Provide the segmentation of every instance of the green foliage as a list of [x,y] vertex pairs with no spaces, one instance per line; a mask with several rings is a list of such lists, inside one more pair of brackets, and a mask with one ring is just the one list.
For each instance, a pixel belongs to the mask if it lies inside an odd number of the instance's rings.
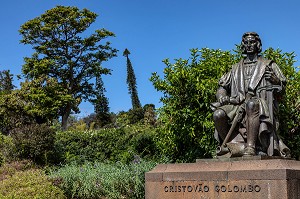
[[45,164],[52,163],[56,161],[54,145],[55,134],[55,130],[51,128],[45,124],[37,125],[39,124],[30,124],[32,125],[24,126],[21,128],[14,129],[11,133],[12,140],[16,148],[16,154],[18,158],[23,159],[29,159],[39,164]]
[[38,198],[57,199],[61,199],[66,198],[63,193],[59,188],[54,186],[47,178],[47,177],[42,171],[35,169],[31,169],[29,170],[16,172],[15,174],[8,178],[1,181],[0,186],[0,198],[7,199],[19,198],[26,199]]
[[34,169],[35,167],[35,166],[32,161],[28,160],[23,160],[21,161],[13,161],[9,163],[6,163],[0,167],[0,180],[2,180],[7,179],[11,177],[17,172],[25,171],[30,169]]
[[170,63],[168,59],[164,60],[166,67],[164,70],[164,79],[162,79],[154,72],[151,79],[155,88],[165,95],[160,99],[164,104],[160,111],[160,122],[164,124],[160,134],[161,136],[158,141],[159,144],[164,153],[170,155],[174,161],[195,161],[196,158],[211,157],[216,145],[213,136],[214,125],[212,121],[212,112],[209,104],[215,100],[215,93],[217,89],[218,80],[222,74],[229,70],[230,66],[237,61],[238,56],[232,55],[229,51],[213,50],[206,48],[200,50],[196,49],[191,49],[191,56],[188,60],[182,59],[176,59],[174,64]]
[[69,163],[74,161],[78,163],[82,163],[85,161],[113,161],[130,162],[133,158],[135,154],[145,158],[154,158],[159,152],[156,147],[155,140],[157,134],[156,130],[148,127],[133,125],[132,126],[94,130],[78,131],[73,131],[59,132],[56,136],[55,147],[60,155],[60,160],[65,163]]
[[129,109],[127,112],[123,111],[119,112],[116,116],[115,126],[120,127],[127,126],[125,125],[139,124],[143,124],[149,126],[155,126],[156,121],[156,117],[155,106],[152,104],[146,104],[143,108],[141,107],[133,109]]
[[15,86],[14,86],[12,82],[13,82],[13,76],[10,72],[10,70],[4,70],[0,72],[0,91],[5,93],[9,93],[10,91],[14,89]]
[[8,135],[12,129],[19,128],[24,125],[35,123],[39,124],[48,122],[57,119],[60,113],[60,107],[74,100],[71,95],[67,94],[66,89],[61,88],[58,82],[55,78],[50,78],[48,79],[42,76],[31,81],[26,81],[21,84],[21,88],[19,89],[3,92],[0,95],[0,131],[4,134]]
[[[210,157],[214,155],[215,146],[215,142],[213,137],[214,125],[212,121],[212,112],[210,108],[210,103],[215,101],[215,95],[218,85],[218,81],[221,76],[230,69],[230,67],[241,59],[241,55],[239,52],[239,46],[237,46],[236,54],[233,54],[229,51],[213,50],[206,48],[200,50],[196,49],[191,49],[191,56],[188,60],[178,59],[172,65],[168,60],[164,60],[166,67],[164,70],[164,79],[162,79],[155,73],[152,75],[151,80],[157,90],[163,92],[164,95],[161,100],[164,104],[160,111],[160,122],[164,124],[158,142],[161,149],[166,154],[171,155],[174,161],[193,161],[197,158]],[[296,72],[293,66],[295,57],[293,53],[282,53],[280,50],[268,49],[263,53],[266,58],[274,60],[281,68],[288,79],[288,83],[286,86],[286,96],[280,106],[281,132],[281,136],[287,141],[289,146],[294,150],[294,156],[299,156],[299,132],[299,128],[296,128],[299,124],[300,113],[297,107],[297,101],[299,105],[300,88],[299,72]],[[289,139],[291,135],[296,139]]]
[[120,111],[117,115],[116,113],[115,122],[115,126],[118,127],[123,127],[129,125],[131,121],[129,119],[128,112],[122,111]]
[[131,109],[126,113],[128,114],[127,117],[128,115],[129,124],[134,124],[139,122],[143,122],[142,121],[144,117],[144,109],[141,107],[137,107],[139,108]]
[[17,154],[16,147],[11,136],[8,136],[0,134],[0,150],[1,162],[0,166],[5,162],[9,162],[13,161],[17,159]]
[[155,105],[153,104],[147,104],[143,107],[144,111],[144,124],[146,125],[155,126],[156,124],[156,118]]
[[96,99],[91,102],[93,103],[95,108],[94,108],[97,120],[95,121],[98,127],[102,127],[110,123],[111,121],[110,115],[109,111],[108,100],[104,93],[105,92],[106,92],[102,78],[99,76],[100,77],[96,77]]
[[20,90],[14,90],[9,93],[7,93],[0,95],[0,130],[2,133],[7,135],[13,129],[21,126],[21,125],[30,123],[34,121],[34,117],[27,112],[26,110],[26,106],[27,104]]
[[[62,118],[62,128],[66,129],[69,115],[73,112],[78,113],[79,111],[78,106],[82,100],[93,100],[96,96],[96,90],[94,89],[95,77],[99,77],[102,74],[109,74],[110,70],[101,66],[101,63],[115,56],[117,51],[110,46],[110,42],[103,43],[105,39],[114,35],[114,33],[104,29],[97,30],[89,36],[83,37],[83,34],[92,23],[96,20],[97,14],[85,9],[80,10],[76,7],[58,6],[47,11],[40,16],[28,21],[22,25],[19,31],[22,36],[21,43],[31,45],[35,52],[31,57],[26,57],[22,70],[23,73],[28,80],[35,80],[41,77],[45,78],[46,83],[49,79],[54,78],[57,82],[54,87],[44,83],[43,85],[52,91],[49,97],[53,97],[51,94],[59,87],[58,91],[62,91],[56,99],[55,104],[59,106],[59,113]],[[47,95],[47,92],[42,92],[41,95]],[[35,90],[40,91],[39,85]]]
[[66,198],[61,190],[57,187],[53,186],[51,182],[50,182],[45,174],[40,170],[36,168],[32,162],[27,160],[21,161],[15,161],[8,164],[4,164],[4,165],[0,167],[0,198],[25,198],[23,199],[29,198]]
[[21,83],[21,88],[19,93],[22,97],[26,103],[25,104],[24,108],[27,114],[34,116],[35,118],[39,118],[40,121],[36,121],[39,123],[42,123],[56,119],[61,115],[61,106],[65,106],[69,103],[77,104],[76,99],[73,99],[71,94],[68,93],[68,90],[62,87],[56,78],[47,78],[44,74],[30,81],[26,80],[25,82]]
[[67,165],[57,170],[50,173],[50,177],[52,178],[56,185],[63,189],[68,198],[89,199],[106,197],[112,199],[118,199],[122,198],[127,199],[137,199],[144,198],[144,174],[153,168],[157,163],[139,160],[138,162],[127,164],[118,163],[108,164],[96,162],[97,163],[86,163],[82,166],[76,165]]
[[128,56],[130,53],[128,49],[125,49],[123,53],[124,56],[126,56],[127,64],[127,81],[129,93],[131,96],[132,105],[132,109],[137,109],[141,108],[141,104],[138,97],[137,86],[136,79],[133,67],[132,66],[131,62]]

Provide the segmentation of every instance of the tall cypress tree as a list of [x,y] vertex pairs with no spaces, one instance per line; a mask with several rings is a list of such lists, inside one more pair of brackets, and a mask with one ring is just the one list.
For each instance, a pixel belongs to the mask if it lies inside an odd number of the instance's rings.
[[128,56],[130,53],[128,49],[126,48],[123,53],[123,56],[125,56],[127,60],[127,81],[129,93],[131,95],[132,107],[134,109],[136,109],[141,108],[141,104],[139,100],[138,95],[136,83],[136,79],[132,65],[130,60]]

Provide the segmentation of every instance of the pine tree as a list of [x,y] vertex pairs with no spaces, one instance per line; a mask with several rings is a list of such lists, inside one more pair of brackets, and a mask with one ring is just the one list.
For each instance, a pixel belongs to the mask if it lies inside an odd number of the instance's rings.
[[130,96],[131,94],[132,107],[133,109],[137,109],[141,108],[141,104],[139,100],[138,95],[136,83],[136,79],[132,65],[130,60],[128,56],[130,53],[128,49],[126,48],[123,53],[123,56],[125,56],[127,60],[127,81],[129,92]]
[[10,72],[10,70],[4,70],[0,72],[0,91],[8,93],[10,93],[15,87],[12,82],[13,82],[13,76]]
[[103,81],[101,77],[102,76],[97,76],[96,79],[96,90],[95,88],[96,94],[96,98],[97,99],[93,100],[94,108],[94,112],[95,110],[98,125],[101,127],[109,123],[110,122],[109,107],[109,103],[107,98],[104,93],[106,92]]

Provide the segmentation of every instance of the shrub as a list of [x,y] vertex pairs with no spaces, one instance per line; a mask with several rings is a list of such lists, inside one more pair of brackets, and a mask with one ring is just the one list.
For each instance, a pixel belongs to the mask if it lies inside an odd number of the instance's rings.
[[147,104],[143,107],[144,111],[144,124],[146,125],[155,126],[156,122],[156,118],[155,105],[153,104]]
[[16,147],[11,136],[8,136],[0,134],[0,150],[1,162],[0,166],[3,164],[1,163],[9,162],[13,161],[17,159],[16,152]]
[[128,111],[128,117],[130,124],[134,124],[142,121],[144,117],[144,109],[141,107],[137,107],[139,108],[131,109]]
[[146,158],[154,158],[158,152],[156,149],[155,138],[157,133],[156,129],[137,125],[133,125],[120,128],[105,129],[86,131],[71,131],[59,132],[56,136],[55,147],[60,155],[60,160],[64,163],[69,163],[74,161],[78,163],[83,163],[86,161],[120,161],[126,163],[131,162],[135,154]]
[[207,48],[200,49],[191,49],[191,55],[189,59],[176,59],[175,63],[171,63],[168,59],[164,60],[165,66],[163,79],[157,73],[153,73],[151,80],[155,88],[164,94],[161,100],[164,104],[160,110],[160,119],[164,125],[161,129],[160,137],[158,143],[165,154],[171,154],[173,161],[184,162],[188,162],[195,161],[196,158],[206,158],[211,157],[216,145],[213,135],[214,125],[212,119],[212,112],[210,108],[210,103],[214,101],[215,92],[217,89],[217,83],[220,76],[235,62],[236,58],[227,51],[215,50],[211,50]]
[[116,114],[114,125],[117,127],[122,127],[126,126],[130,124],[129,115],[129,113],[124,111],[119,112],[117,115]]
[[5,163],[4,165],[0,167],[0,180],[3,180],[8,178],[14,175],[16,172],[21,171],[25,171],[30,169],[35,168],[35,166],[32,161],[28,160],[24,160],[20,161],[14,161],[9,163]]
[[8,178],[3,180],[0,184],[0,198],[18,198],[27,199],[38,198],[57,199],[66,198],[61,190],[57,187],[56,187],[48,180],[46,175],[40,170],[34,169],[29,170],[16,172],[15,174]]
[[[123,127],[129,125],[137,124],[142,124],[144,120],[145,109],[141,107],[139,107],[134,109],[130,109],[127,111],[122,111],[118,113],[115,117],[116,117],[115,124],[115,126],[119,127]],[[112,120],[113,122],[113,117]]]
[[144,198],[144,174],[155,166],[157,163],[139,160],[134,162],[136,163],[124,164],[119,162],[115,164],[95,163],[86,163],[81,166],[73,164],[67,165],[57,170],[50,173],[50,176],[55,183],[64,191],[68,198],[83,198],[85,199],[106,197],[112,199],[129,198],[133,199],[138,198]]
[[14,129],[11,133],[12,140],[16,148],[16,154],[18,158],[25,159],[30,159],[37,163],[42,164],[46,164],[50,162],[55,162],[54,144],[55,134],[55,130],[51,128],[45,124],[31,124],[18,129]]

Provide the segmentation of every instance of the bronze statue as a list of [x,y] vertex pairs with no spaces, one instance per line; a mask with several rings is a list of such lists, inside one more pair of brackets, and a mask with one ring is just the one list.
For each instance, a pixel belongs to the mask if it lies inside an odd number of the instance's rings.
[[241,47],[244,58],[238,63],[233,65],[231,70],[220,78],[219,83],[219,87],[216,94],[217,102],[212,104],[214,112],[215,133],[215,137],[221,144],[217,150],[217,156],[233,157],[261,155],[289,157],[290,151],[278,136],[277,132],[279,127],[278,114],[278,102],[285,89],[286,79],[278,66],[274,61],[263,58],[260,54],[262,50],[262,45],[261,40],[258,34],[254,32],[248,32],[242,35]]

